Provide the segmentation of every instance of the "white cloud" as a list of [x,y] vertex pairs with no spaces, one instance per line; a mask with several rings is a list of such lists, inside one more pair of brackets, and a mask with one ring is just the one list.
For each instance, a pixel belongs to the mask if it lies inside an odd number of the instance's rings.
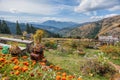
[[109,8],[109,11],[115,11],[120,10],[120,5],[116,5],[118,6],[115,6],[111,8]]
[[19,12],[23,13],[38,14],[47,15],[56,14],[59,12],[58,9],[59,11],[58,7],[57,7],[53,5],[51,5],[41,0],[39,2],[35,1],[34,2],[31,0],[0,0],[0,11],[12,12],[13,13]]
[[105,18],[112,17],[117,15],[119,14],[107,14],[109,15],[99,16],[92,16],[89,18],[97,20]]
[[12,7],[9,11],[12,13],[19,13],[19,11],[17,9],[13,8]]
[[92,15],[91,14],[91,12],[86,12],[82,13],[88,16]]
[[[117,6],[117,8],[119,8],[120,10],[120,5],[119,7],[120,3],[120,0],[109,0],[111,1],[107,0],[81,0],[80,4],[77,6],[76,6],[74,10],[77,12],[81,12],[79,13],[85,12],[94,11],[103,9],[107,9],[108,10],[113,8]],[[117,10],[117,9],[116,8],[116,10]]]
[[95,17],[97,15],[97,11],[93,11],[91,12],[86,12],[82,13],[88,16],[94,15]]
[[41,23],[45,21],[50,20],[63,21],[74,21],[74,19],[67,18],[63,17],[65,18],[57,17],[41,17],[27,16],[11,16],[13,15],[9,16],[11,15],[5,16],[7,15],[1,15],[0,19],[9,20],[7,21],[16,22],[18,20],[20,22],[26,23],[29,22],[34,22]]

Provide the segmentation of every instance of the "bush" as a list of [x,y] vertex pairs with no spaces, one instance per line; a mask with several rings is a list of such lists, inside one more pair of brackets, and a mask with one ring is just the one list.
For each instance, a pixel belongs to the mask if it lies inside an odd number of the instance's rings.
[[56,49],[57,47],[57,43],[53,40],[49,40],[51,41],[48,41],[44,43],[45,47],[52,49]]
[[12,56],[19,56],[17,55],[21,54],[21,50],[18,45],[19,44],[15,44],[15,43],[10,47],[9,51]]
[[110,76],[115,73],[115,71],[110,65],[108,62],[108,60],[105,56],[104,58],[104,53],[99,53],[96,57],[92,58],[86,59],[83,64],[82,64],[80,68],[82,72],[84,75],[88,75],[92,76],[94,75],[107,76],[105,75]]
[[120,47],[110,45],[110,46],[105,45],[99,48],[102,52],[106,53],[111,56],[120,56]]

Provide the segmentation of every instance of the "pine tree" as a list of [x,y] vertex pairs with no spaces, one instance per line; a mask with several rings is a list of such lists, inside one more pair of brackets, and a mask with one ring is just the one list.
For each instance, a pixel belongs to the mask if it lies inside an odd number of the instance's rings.
[[26,29],[27,33],[31,33],[31,29],[28,23],[26,25]]
[[3,20],[1,26],[1,33],[6,34],[11,34],[9,27],[8,27],[6,22]]
[[1,29],[2,25],[1,27],[2,24],[0,19],[0,32],[1,34]]
[[16,25],[16,34],[18,35],[22,35],[22,32],[18,22],[17,20]]
[[36,29],[36,28],[31,25],[31,33],[35,33]]

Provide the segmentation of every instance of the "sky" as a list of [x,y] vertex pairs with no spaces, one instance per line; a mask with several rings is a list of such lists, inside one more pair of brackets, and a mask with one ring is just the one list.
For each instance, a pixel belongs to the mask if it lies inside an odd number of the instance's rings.
[[36,22],[41,23],[47,20],[65,21],[70,21],[79,23],[90,22],[98,20],[109,17],[117,15],[120,15],[120,0],[0,0],[0,19],[8,20],[9,21],[16,22],[17,19],[20,22]]

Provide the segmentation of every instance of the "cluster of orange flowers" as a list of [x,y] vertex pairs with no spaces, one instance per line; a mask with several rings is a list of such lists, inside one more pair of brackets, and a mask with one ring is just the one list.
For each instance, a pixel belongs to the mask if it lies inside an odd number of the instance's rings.
[[[24,65],[20,66],[20,64],[21,64],[18,59],[18,57],[13,57],[12,56],[11,61],[15,64],[13,68],[14,72],[11,72],[12,74],[19,75],[21,71],[22,72],[26,72],[28,69],[29,63],[26,61],[22,63]],[[26,57],[25,55],[23,58]]]
[[[19,57],[13,57],[9,60],[7,60],[7,56],[9,55],[0,54],[1,58],[0,59],[0,68],[2,69],[5,65],[9,64],[13,64],[13,68],[11,69],[10,74],[12,74],[19,75],[20,73],[28,71],[30,67],[29,64],[29,62],[28,61],[20,62],[18,58]],[[32,61],[32,65],[30,66],[34,66],[36,63],[36,61]],[[27,56],[23,56],[22,59],[27,59],[28,57]],[[39,73],[38,73],[39,75],[41,74]],[[31,75],[31,74],[30,73],[30,75]]]
[[[67,73],[63,72],[65,73],[57,72],[56,80],[72,80],[76,77],[73,75],[67,75]],[[79,77],[77,80],[81,80],[83,79]]]
[[5,56],[6,57],[4,54],[0,54],[1,58],[0,59],[0,68],[4,67],[6,65],[11,63],[11,61],[7,60],[6,60]]
[[[17,58],[19,57],[12,57],[8,54],[4,55],[5,54],[0,54],[0,69],[2,69],[6,64],[6,66],[11,65],[9,74],[13,76],[17,76],[25,73],[29,74],[31,77],[34,77],[36,73],[39,77],[42,77],[43,73],[41,72],[44,71],[45,71],[45,72],[51,69],[51,70],[55,71],[57,75],[56,76],[56,80],[70,80],[75,79],[75,76],[70,75],[66,75],[68,74],[64,72],[64,73],[61,72],[62,68],[56,65],[52,65],[52,64],[48,66],[47,65],[46,63],[47,61],[45,58],[41,61],[37,63],[36,61],[28,61],[28,56],[24,56],[20,59]],[[36,64],[39,64],[36,66],[40,66],[42,71],[39,70],[38,68],[35,72],[32,72],[35,67]],[[82,78],[78,78],[78,80],[82,80]]]

